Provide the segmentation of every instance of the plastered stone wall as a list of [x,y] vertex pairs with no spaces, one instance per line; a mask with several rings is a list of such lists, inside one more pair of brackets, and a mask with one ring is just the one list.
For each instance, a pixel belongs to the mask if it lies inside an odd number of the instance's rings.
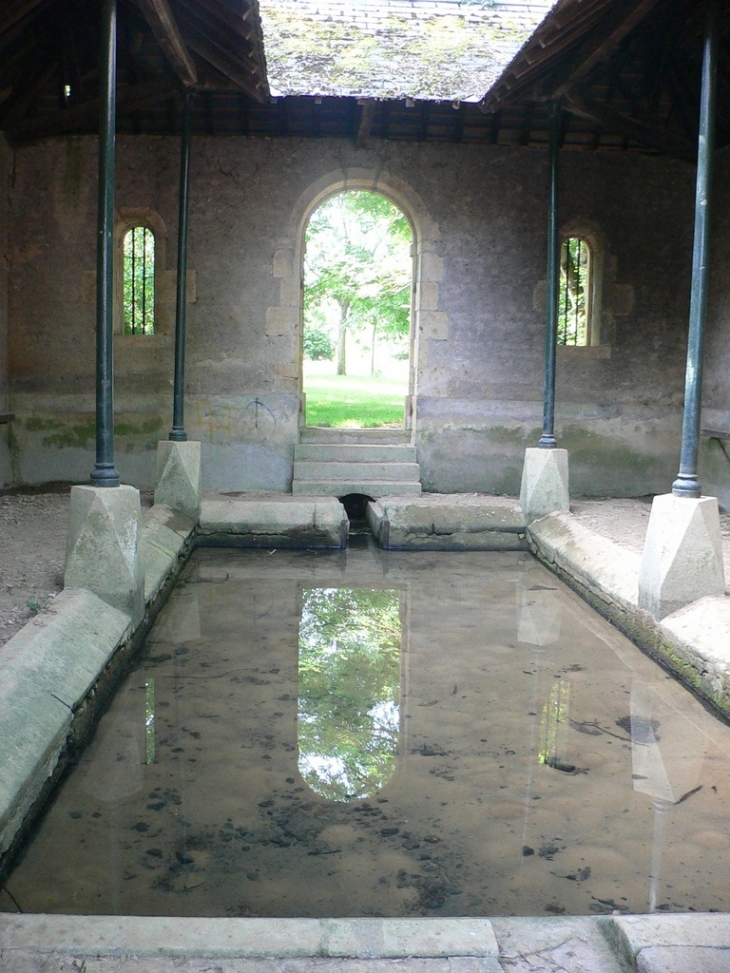
[[[414,222],[417,255],[411,410],[425,490],[518,492],[524,448],[537,443],[542,423],[544,316],[540,295],[545,280],[547,152],[539,149],[373,142],[364,150],[345,140],[192,138],[185,422],[189,436],[203,442],[204,488],[289,490],[294,443],[298,440],[301,383],[300,282],[303,225],[317,200],[340,188],[376,188],[394,198]],[[561,350],[558,360],[556,433],[571,455],[572,492],[591,494],[639,494],[667,490],[677,470],[692,233],[693,167],[644,156],[563,152],[560,215],[563,228],[586,226],[601,239],[604,263],[601,347]],[[14,257],[10,274],[10,380],[16,444],[13,474],[18,481],[88,478],[94,450],[94,301],[96,193],[96,140],[73,137],[17,150],[9,199],[9,223]],[[115,338],[117,462],[124,481],[152,486],[156,440],[166,437],[171,421],[174,298],[179,143],[168,137],[118,138],[116,207],[120,217],[137,207],[156,215],[164,238],[164,266],[158,267],[158,334]]]

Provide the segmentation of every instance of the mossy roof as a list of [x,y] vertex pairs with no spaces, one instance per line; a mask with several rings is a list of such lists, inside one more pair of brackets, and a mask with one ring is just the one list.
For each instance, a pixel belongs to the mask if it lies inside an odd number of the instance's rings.
[[517,0],[420,0],[259,0],[271,94],[338,96],[387,99],[411,98],[420,100],[479,101],[552,6],[552,0],[524,2]]

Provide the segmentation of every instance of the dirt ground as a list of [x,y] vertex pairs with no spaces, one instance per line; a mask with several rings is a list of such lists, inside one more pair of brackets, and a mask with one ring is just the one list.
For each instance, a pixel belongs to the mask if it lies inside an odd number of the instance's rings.
[[[69,488],[65,486],[48,492],[11,492],[0,494],[0,645],[5,643],[62,589],[68,517]],[[651,507],[651,497],[634,499],[585,499],[573,501],[571,511],[584,526],[632,551],[641,552]],[[721,514],[721,523],[726,578],[730,583],[730,515]],[[142,505],[149,506],[152,501],[151,494],[142,493]]]

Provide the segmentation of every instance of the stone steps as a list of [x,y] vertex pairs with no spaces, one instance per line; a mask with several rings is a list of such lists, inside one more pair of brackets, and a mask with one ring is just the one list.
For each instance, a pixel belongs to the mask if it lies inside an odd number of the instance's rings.
[[417,448],[409,445],[390,444],[316,443],[301,443],[295,446],[294,455],[295,461],[304,461],[350,463],[354,462],[393,463],[417,463]]
[[[361,494],[375,499],[390,495],[421,496],[420,468],[416,460],[416,449],[402,441],[393,443],[340,441],[332,441],[305,442],[295,447],[292,489],[293,495],[313,495],[342,497],[352,494]],[[389,429],[390,433],[402,431]]]

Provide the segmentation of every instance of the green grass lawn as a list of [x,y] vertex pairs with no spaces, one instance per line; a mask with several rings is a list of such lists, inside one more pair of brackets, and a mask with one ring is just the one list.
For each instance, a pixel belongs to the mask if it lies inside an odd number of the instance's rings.
[[305,386],[306,398],[306,425],[313,426],[352,428],[366,428],[402,425],[404,417],[404,399],[408,391],[406,382],[390,379],[316,374],[307,377]]

